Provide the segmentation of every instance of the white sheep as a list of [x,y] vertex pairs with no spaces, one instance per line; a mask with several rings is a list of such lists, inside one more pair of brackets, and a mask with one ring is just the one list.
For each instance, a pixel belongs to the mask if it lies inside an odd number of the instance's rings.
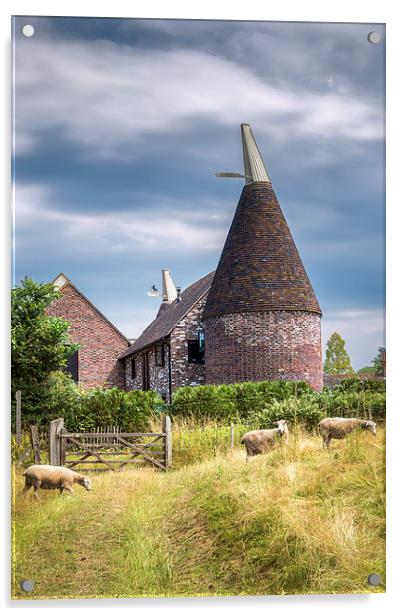
[[356,418],[336,418],[326,418],[319,422],[318,427],[320,433],[323,439],[323,447],[329,449],[330,445],[331,439],[344,439],[347,434],[357,429],[366,430],[370,431],[376,437],[376,426],[375,422]]
[[63,490],[67,490],[70,494],[73,493],[72,486],[75,482],[81,485],[87,490],[91,490],[91,484],[90,479],[68,468],[60,466],[44,465],[32,465],[24,471],[25,483],[23,493],[27,492],[33,486],[34,496],[39,501],[38,492],[38,488],[47,489],[59,489],[61,495]]
[[288,425],[286,420],[280,420],[276,422],[277,426],[282,430],[279,434],[279,435],[288,445],[289,439],[289,432]]
[[273,429],[254,430],[244,434],[240,443],[245,445],[248,460],[249,457],[268,452],[274,445],[277,439],[284,438],[287,444],[289,433],[286,420],[280,420],[276,422],[278,427]]

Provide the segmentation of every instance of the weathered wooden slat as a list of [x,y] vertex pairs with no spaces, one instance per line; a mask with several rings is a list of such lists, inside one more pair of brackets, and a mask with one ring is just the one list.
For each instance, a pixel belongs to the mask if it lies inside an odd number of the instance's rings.
[[59,463],[62,467],[65,463],[66,455],[66,447],[67,443],[66,439],[65,439],[61,437],[60,440],[60,463]]
[[[125,455],[131,455],[132,451],[126,450],[124,451],[120,451],[112,452],[108,451],[103,454],[106,456],[118,456],[122,457]],[[71,456],[78,456],[86,454],[85,450],[78,451],[68,450],[66,453],[66,459],[71,460]],[[146,451],[154,456],[159,454],[164,456],[165,453],[164,449],[159,449],[155,450],[150,450]],[[137,455],[143,455],[140,451]]]
[[162,424],[162,428],[165,434],[165,466],[167,470],[170,467],[172,462],[172,444],[171,425],[171,421],[169,415],[165,415]]
[[66,459],[65,464],[66,466],[70,467],[70,468],[79,464],[86,463],[90,463],[85,460],[92,455],[88,453],[78,460],[68,460],[68,458]]
[[38,426],[32,425],[30,427],[30,437],[32,449],[34,453],[34,457],[35,463],[40,464],[41,462],[41,455],[40,448],[39,435],[37,427]]
[[59,438],[64,426],[64,418],[59,418],[50,422],[49,433],[49,454],[50,464],[56,466],[60,465],[60,438]]
[[[104,462],[100,460],[96,459],[92,460],[86,459],[81,459],[76,461],[71,460],[67,460],[65,465],[69,467],[78,465],[83,464],[104,464]],[[146,460],[140,458],[139,456],[133,457],[126,460],[108,460],[108,463],[112,465],[119,465],[130,463],[144,463],[145,465]],[[163,467],[163,470],[166,470],[163,463],[165,458],[161,456],[160,458],[156,458],[151,461],[160,463],[156,465]]]
[[[88,432],[76,433],[72,433],[64,432],[63,435],[64,437],[73,438],[78,438],[96,436],[98,437],[107,436],[107,433],[103,432],[92,433]],[[165,432],[157,433],[149,432],[151,433],[120,433],[115,436],[122,436],[126,438],[129,437],[154,437],[152,436],[165,437]]]
[[[161,446],[160,438],[148,443],[144,442],[139,442],[131,443],[131,445],[139,445],[143,448],[152,449],[152,448]],[[110,445],[106,448],[110,451],[120,449],[126,449],[129,447],[123,443],[117,441],[118,434],[115,436],[116,442]],[[91,446],[94,450],[97,449],[105,449],[105,445],[100,444],[98,445],[94,445],[86,440],[80,443]],[[72,451],[79,452],[79,449],[69,449]]]
[[107,460],[103,459],[96,451],[90,449],[89,446],[85,446],[73,437],[69,436],[68,439],[77,444],[80,445],[90,453],[101,461],[105,464],[110,467],[111,470],[114,470]]
[[162,465],[144,452],[138,444],[132,444],[127,441],[123,438],[122,439],[122,435],[118,435],[119,440],[127,445],[129,445],[132,450],[134,453],[133,457],[135,457],[135,455],[142,455],[144,459],[148,460],[150,462],[165,470],[165,466]]

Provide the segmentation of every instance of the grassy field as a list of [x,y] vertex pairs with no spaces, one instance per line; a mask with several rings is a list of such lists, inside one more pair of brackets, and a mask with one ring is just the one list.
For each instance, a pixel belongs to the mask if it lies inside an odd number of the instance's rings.
[[[323,593],[353,593],[384,592],[385,585],[372,589],[367,583],[367,575],[377,571],[385,580],[385,457],[384,430],[380,429],[376,438],[367,433],[354,434],[344,441],[334,442],[331,452],[322,451],[319,438],[299,430],[292,436],[289,444],[246,462],[244,451],[239,447],[229,451],[226,434],[213,437],[212,430],[192,428],[174,436],[175,469],[166,474],[148,468],[93,474],[93,491],[87,492],[77,485],[71,497],[41,490],[41,503],[34,502],[32,495],[21,496],[23,481],[21,468],[15,471],[13,598],[112,597]],[[27,596],[18,586],[23,578],[35,581],[35,590]]]

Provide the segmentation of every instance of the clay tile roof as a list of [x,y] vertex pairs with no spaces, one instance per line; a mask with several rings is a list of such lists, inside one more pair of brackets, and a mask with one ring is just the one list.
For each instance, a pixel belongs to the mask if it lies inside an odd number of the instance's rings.
[[243,189],[231,227],[229,231],[208,297],[204,313],[204,319],[232,313],[280,310],[294,310],[307,311],[321,314],[321,310],[293,239],[275,194],[270,183],[261,181],[246,184]]
[[173,302],[157,316],[136,340],[124,353],[120,355],[119,359],[123,359],[169,335],[172,330],[186,315],[193,307],[205,294],[209,289],[214,275],[213,271],[185,289],[182,293],[180,302]]

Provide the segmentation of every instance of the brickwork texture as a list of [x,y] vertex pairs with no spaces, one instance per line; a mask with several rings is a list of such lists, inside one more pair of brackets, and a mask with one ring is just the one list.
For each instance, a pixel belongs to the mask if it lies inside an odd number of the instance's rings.
[[205,323],[206,345],[206,383],[217,384],[264,380],[305,380],[316,390],[322,389],[322,368],[320,316],[313,313],[294,311],[274,311],[270,312],[238,313],[210,319]]
[[47,314],[63,318],[70,323],[69,334],[72,341],[80,346],[78,353],[79,371],[79,384],[86,389],[98,386],[116,386],[124,389],[124,369],[117,357],[128,347],[128,342],[88,300],[81,295],[73,285],[68,283],[61,289],[62,297],[52,302],[47,310]]

